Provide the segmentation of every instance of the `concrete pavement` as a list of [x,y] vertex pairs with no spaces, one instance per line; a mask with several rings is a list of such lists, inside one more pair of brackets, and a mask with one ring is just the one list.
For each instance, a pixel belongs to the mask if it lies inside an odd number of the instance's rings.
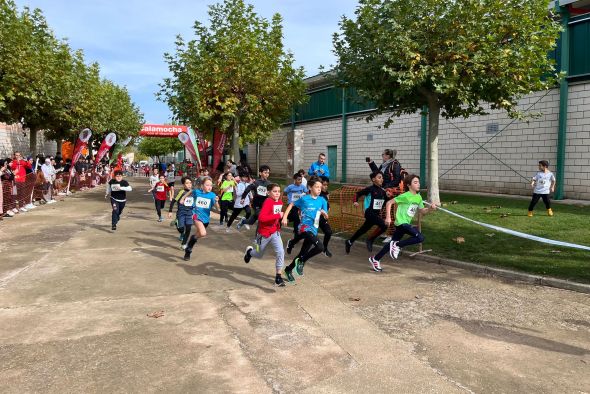
[[[340,242],[333,243],[334,258],[318,257],[306,266],[305,276],[285,288],[273,287],[274,259],[270,249],[264,259],[244,264],[241,256],[254,231],[228,234],[212,225],[207,238],[200,240],[190,262],[183,262],[176,231],[165,223],[158,223],[145,178],[130,178],[133,190],[117,231],[110,231],[110,213],[102,188],[80,193],[59,203],[43,207],[0,223],[0,381],[3,392],[273,392],[391,392],[412,393],[435,392],[590,392],[590,297],[585,294],[483,277],[462,270],[402,258],[395,262],[384,259],[384,273],[374,273],[369,268],[367,251],[358,242],[347,257]],[[165,315],[156,319],[146,315],[161,310]]]

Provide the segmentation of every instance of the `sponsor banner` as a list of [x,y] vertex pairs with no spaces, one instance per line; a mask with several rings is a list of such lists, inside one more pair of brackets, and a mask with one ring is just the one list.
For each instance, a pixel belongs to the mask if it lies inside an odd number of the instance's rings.
[[205,139],[204,134],[197,130],[198,144],[198,150],[200,154],[201,160],[201,166],[204,168],[208,166],[208,154],[207,149],[209,145],[208,141]]
[[92,134],[90,129],[86,128],[80,132],[78,139],[76,142],[72,158],[72,164],[71,162],[72,167],[74,166],[82,154],[82,151],[86,148],[88,140],[89,140]]
[[116,145],[115,146],[111,155],[110,154],[110,159],[109,164],[113,165],[112,164],[117,160],[122,159],[122,151],[129,143],[132,139],[132,137],[128,137],[120,143]]
[[99,163],[105,155],[111,148],[115,143],[117,139],[117,137],[115,133],[109,133],[105,138],[102,143],[95,157],[95,165]]
[[189,153],[193,162],[198,163],[198,157],[190,137],[187,133],[181,133],[178,135],[178,139],[182,142],[186,149]]
[[215,171],[219,164],[222,159],[226,140],[227,136],[220,131],[216,129],[214,132],[213,141],[213,161],[212,166]]
[[183,125],[166,125],[148,124],[144,124],[142,128],[139,133],[140,136],[151,137],[162,137],[177,138],[180,133],[188,133],[188,127]]

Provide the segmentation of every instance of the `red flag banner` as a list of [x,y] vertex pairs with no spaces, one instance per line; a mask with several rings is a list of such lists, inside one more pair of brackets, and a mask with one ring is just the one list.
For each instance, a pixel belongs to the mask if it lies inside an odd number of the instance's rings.
[[72,164],[71,162],[72,167],[74,166],[80,157],[84,148],[86,147],[87,143],[90,138],[92,134],[91,130],[87,128],[80,132],[78,139],[76,142],[73,155],[72,158]]
[[198,161],[198,157],[189,135],[186,133],[179,133],[178,138],[183,144],[190,155],[192,160],[196,165]]
[[95,157],[95,165],[98,164],[105,155],[115,143],[117,139],[117,137],[115,133],[109,133],[105,138],[102,143]]
[[207,139],[206,141],[202,132],[198,131],[197,132],[197,136],[199,141],[198,146],[199,153],[201,158],[201,166],[204,168],[208,166],[208,155],[207,151],[208,145],[209,145]]
[[215,171],[219,164],[222,159],[224,149],[226,140],[226,135],[220,131],[216,129],[214,132],[213,141],[213,161],[212,166]]

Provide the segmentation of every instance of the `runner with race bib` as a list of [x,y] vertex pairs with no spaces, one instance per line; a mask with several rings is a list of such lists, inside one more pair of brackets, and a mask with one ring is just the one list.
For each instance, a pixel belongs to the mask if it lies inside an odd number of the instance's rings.
[[[194,199],[192,196],[192,181],[190,177],[186,176],[181,179],[183,189],[179,191],[175,198],[171,201],[169,209],[168,218],[171,218],[173,209],[175,203],[178,203],[178,207],[176,215],[176,227],[180,234],[181,248],[186,249],[188,240],[190,235],[191,228],[194,223],[193,216],[193,211]],[[180,201],[186,194],[186,197],[181,205]]]
[[321,180],[317,178],[313,178],[308,181],[309,194],[290,204],[283,216],[282,223],[285,227],[287,224],[287,218],[291,210],[295,207],[299,208],[301,215],[301,222],[298,228],[298,233],[294,239],[294,243],[301,239],[305,240],[299,253],[292,262],[284,271],[289,282],[294,282],[293,269],[299,276],[303,275],[303,269],[306,262],[313,257],[323,251],[323,246],[317,236],[321,216],[328,220],[327,207],[327,201],[319,196],[323,187]]
[[241,203],[243,203],[246,195],[247,196],[251,191],[254,196],[252,205],[254,210],[253,214],[247,219],[242,219],[237,226],[238,231],[244,224],[248,230],[249,226],[254,224],[258,218],[262,206],[267,197],[267,187],[269,183],[268,179],[270,175],[270,167],[266,165],[262,165],[259,169],[259,176],[261,177],[247,187],[242,195]]
[[147,192],[154,192],[154,198],[157,216],[158,216],[158,223],[163,221],[161,210],[164,209],[166,200],[169,198],[170,188],[166,182],[166,178],[162,173],[159,177],[159,181],[153,185],[151,189]]
[[[288,204],[290,204],[298,200],[307,193],[307,187],[302,184],[303,179],[302,175],[298,172],[293,175],[293,183],[287,186],[284,190],[284,195],[287,196]],[[300,216],[299,209],[294,206],[290,213],[288,218],[287,218],[289,222],[293,222],[294,234],[297,234],[297,230],[300,222]]]
[[199,238],[205,237],[207,234],[206,229],[209,224],[211,208],[215,207],[219,210],[218,198],[215,193],[212,192],[212,179],[207,176],[201,179],[201,189],[194,189],[191,195],[187,194],[180,199],[180,204],[184,204],[189,197],[193,197],[193,203],[192,207],[193,211],[193,218],[196,230],[196,234],[191,236],[189,241],[185,250],[184,258],[185,262],[189,260],[193,249]]
[[[411,225],[413,219],[417,213],[426,214],[437,209],[434,204],[429,208],[424,208],[424,203],[420,194],[420,178],[416,175],[410,175],[404,180],[404,185],[407,185],[408,191],[396,197],[388,202],[386,206],[386,217],[385,222],[388,226],[391,222],[390,206],[397,203],[397,208],[395,214],[395,229],[390,242],[385,244],[381,251],[374,256],[368,259],[374,271],[383,271],[380,262],[381,258],[389,251],[390,255],[393,259],[397,259],[402,248],[424,242],[424,237],[416,228]],[[411,237],[404,240],[402,239],[406,233]]]
[[372,226],[378,226],[378,229],[369,236],[366,241],[366,245],[369,252],[371,252],[374,240],[380,235],[387,230],[387,226],[381,217],[381,211],[386,201],[390,200],[385,191],[382,187],[383,183],[383,174],[379,172],[375,172],[370,175],[373,185],[357,192],[354,199],[354,205],[358,207],[358,199],[364,195],[364,213],[365,221],[357,231],[353,235],[350,239],[345,242],[345,248],[346,254],[349,254],[352,246],[356,239],[368,231]]

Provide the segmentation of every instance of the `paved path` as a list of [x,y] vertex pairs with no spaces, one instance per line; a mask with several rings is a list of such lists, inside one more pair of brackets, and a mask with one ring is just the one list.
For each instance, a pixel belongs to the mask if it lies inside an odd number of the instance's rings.
[[[111,232],[109,207],[103,198],[104,189],[78,193],[73,197],[3,222],[0,227],[0,392],[240,392],[377,393],[529,392],[590,393],[590,296],[569,291],[499,281],[451,268],[408,260],[385,261],[383,274],[371,272],[361,243],[356,244],[350,256],[344,256],[342,243],[333,243],[334,258],[319,257],[306,266],[306,276],[286,288],[274,288],[272,250],[266,258],[244,265],[241,254],[253,232],[227,234],[213,226],[208,237],[200,241],[191,261],[183,262],[176,231],[165,223],[157,223],[145,180],[138,177],[129,181],[135,187],[117,232]],[[155,319],[145,315],[161,309],[165,316]]]

